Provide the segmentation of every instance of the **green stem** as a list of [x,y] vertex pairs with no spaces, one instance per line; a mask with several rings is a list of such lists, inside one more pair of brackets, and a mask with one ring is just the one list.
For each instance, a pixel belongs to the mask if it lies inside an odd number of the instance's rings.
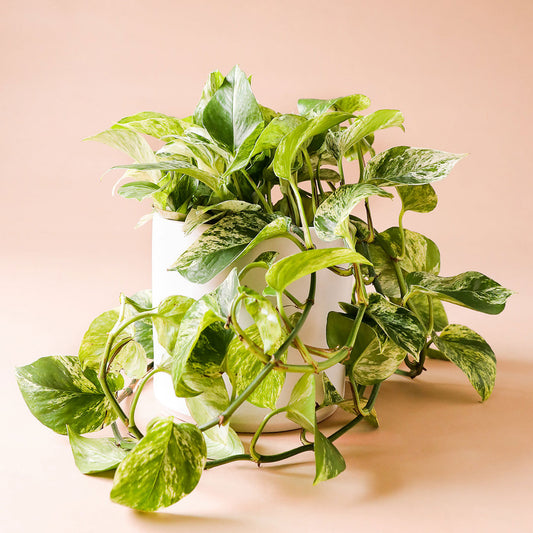
[[241,394],[234,399],[227,408],[217,417],[199,427],[200,431],[205,431],[210,428],[222,423],[229,418],[261,383],[274,368],[281,357],[287,350],[305,322],[313,305],[316,291],[316,272],[311,275],[309,291],[307,300],[301,315],[291,332],[273,356],[272,361],[265,365],[261,371]]
[[249,450],[252,460],[257,461],[260,457],[255,451],[256,444],[266,425],[271,418],[276,415],[287,410],[287,407],[284,407],[277,409],[270,412],[266,415],[258,428],[255,433],[250,443]]
[[430,336],[434,328],[434,315],[433,300],[431,296],[427,294],[428,308],[428,324],[427,335]]
[[289,186],[287,189],[286,197],[287,196],[292,214],[293,214],[293,217],[294,223],[298,226],[302,225],[301,224],[300,218],[297,205],[292,192],[292,190]]
[[290,184],[296,199],[297,204],[299,212],[301,223],[303,227],[304,234],[306,247],[308,249],[313,249],[314,245],[312,239],[303,204],[302,199],[297,186],[291,180]]
[[341,186],[345,184],[345,178],[344,174],[342,157],[341,157],[337,160],[337,164],[339,172],[340,180],[340,184]]
[[362,405],[362,399],[359,394],[359,391],[357,385],[354,380],[352,371],[348,372],[353,396],[356,403],[357,409],[361,415],[365,417],[369,415],[372,409],[369,410],[367,405]]
[[315,214],[318,206],[317,197],[317,192],[314,173],[309,155],[307,149],[304,149],[303,152],[304,158],[310,178],[311,192],[312,196],[312,200],[313,214]]
[[403,226],[403,217],[405,213],[403,206],[400,212],[398,224],[400,233],[401,243],[401,254],[399,258],[400,260],[404,258],[405,256],[406,249],[405,232]]
[[273,211],[269,204],[255,183],[249,175],[244,169],[240,169],[242,173],[258,197],[258,198],[266,211],[272,215]]
[[320,198],[322,199],[324,196],[324,191],[320,177],[320,167],[321,159],[319,155],[317,162],[315,179],[316,179],[317,186],[319,191]]
[[128,427],[129,431],[133,433],[135,431],[140,432],[136,426],[135,421],[135,413],[138,402],[143,389],[145,385],[152,376],[159,372],[168,372],[167,370],[161,367],[156,367],[146,374],[140,381],[137,387],[131,404],[129,418],[129,422]]

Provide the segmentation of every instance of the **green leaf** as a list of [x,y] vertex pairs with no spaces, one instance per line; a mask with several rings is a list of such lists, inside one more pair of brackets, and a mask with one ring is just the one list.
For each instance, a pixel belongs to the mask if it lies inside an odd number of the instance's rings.
[[295,128],[282,139],[276,151],[272,165],[275,173],[279,178],[291,180],[293,162],[300,151],[306,147],[313,137],[322,133],[352,117],[352,115],[348,113],[333,112],[324,114],[316,117],[303,123]]
[[127,129],[108,129],[94,136],[84,139],[98,141],[125,152],[135,161],[139,163],[146,163],[157,162],[156,156],[147,141],[141,135],[134,131]]
[[367,259],[360,254],[344,248],[329,248],[327,249],[316,249],[304,251],[282,259],[270,267],[265,276],[265,279],[269,286],[279,292],[283,291],[289,285],[299,279],[310,274],[332,266],[347,263],[370,264]]
[[460,159],[464,158],[467,154],[455,154],[429,149],[413,148],[406,146],[397,146],[380,153],[371,159],[367,164],[364,171],[364,181],[372,181],[377,184],[419,185],[426,184],[445,178]]
[[123,370],[128,377],[136,379],[141,379],[146,372],[148,360],[147,359],[146,353],[142,345],[134,340],[130,340],[120,350],[117,355],[113,360],[110,367],[112,372],[117,373]]
[[201,98],[195,110],[194,115],[194,122],[199,125],[202,125],[203,121],[203,112],[206,106],[211,99],[224,82],[224,77],[222,73],[218,71],[214,71],[209,74],[209,78],[204,87]]
[[156,170],[171,171],[175,171],[186,175],[196,179],[206,185],[215,192],[219,191],[221,183],[218,176],[210,172],[201,169],[191,164],[184,161],[158,161],[160,162],[131,164],[125,165],[117,165],[112,168],[121,168],[133,170],[148,171]]
[[274,118],[264,129],[257,140],[252,153],[252,157],[265,151],[275,149],[284,137],[305,121],[305,119],[299,115],[289,114],[285,114]]
[[513,292],[503,287],[495,281],[481,273],[473,271],[469,271],[452,277],[441,277],[425,272],[413,272],[407,275],[405,280],[411,294],[416,293],[424,293],[458,305],[489,314],[499,314],[504,308],[507,299]]
[[322,202],[318,208],[315,215],[314,224],[316,232],[319,238],[326,241],[331,241],[339,238],[339,236],[348,237],[342,233],[342,222],[346,220],[352,211],[359,202],[371,196],[375,195],[392,198],[392,194],[388,193],[378,187],[367,184],[358,183],[358,184],[343,185],[337,189]]
[[286,415],[289,419],[298,424],[308,431],[314,432],[316,421],[315,408],[316,404],[315,383],[315,378],[313,374],[302,374],[302,376],[295,385],[292,391],[287,407]]
[[[79,359],[84,368],[89,367],[98,370],[100,366],[100,362],[107,342],[108,336],[118,320],[119,316],[119,311],[115,309],[103,313],[93,320],[83,337],[78,353]],[[132,337],[126,332],[122,332],[115,342],[115,344],[124,342]]]
[[[356,382],[363,385],[373,385],[383,381],[392,375],[400,365],[406,356],[406,352],[395,343],[383,335],[379,335],[374,329],[363,322],[359,329],[357,337],[347,365],[352,373]],[[344,346],[348,337],[353,324],[353,319],[336,312],[329,312],[327,320],[326,335],[329,348]]]
[[316,430],[315,433],[315,442],[314,446],[316,469],[315,478],[313,484],[315,485],[322,481],[326,481],[335,477],[345,470],[346,465],[343,457],[337,449],[320,431]]
[[263,120],[260,108],[253,94],[248,80],[245,73],[236,65],[204,108],[202,118],[203,124],[213,139],[228,148],[232,153],[236,153],[239,147],[255,132]]
[[323,406],[337,405],[344,401],[344,399],[339,393],[335,387],[328,378],[326,373],[322,371],[321,376],[322,380],[323,390],[324,397],[322,405]]
[[[256,377],[259,372],[263,369],[264,365],[238,338],[234,338],[228,348],[226,358],[226,370],[236,394],[240,394]],[[285,372],[274,371],[269,373],[261,383],[248,398],[249,402],[259,407],[264,407],[272,409],[276,409],[276,404],[285,380]],[[256,325],[253,325],[245,330],[246,335],[256,344],[262,347],[260,334]],[[286,353],[280,360],[286,361]],[[279,348],[279,346],[274,346],[272,352]]]
[[[424,294],[415,294],[409,298],[410,306],[412,306],[416,309],[416,313],[422,320],[425,327],[429,326],[429,307],[428,296]],[[433,323],[435,331],[442,331],[448,324],[448,318],[442,302],[436,298],[430,297],[431,299],[433,310]]]
[[390,302],[379,293],[374,293],[369,296],[369,303],[366,312],[382,329],[393,342],[416,358],[424,346],[426,341],[426,334],[425,329],[413,313],[405,307],[401,307]]
[[[200,395],[186,399],[187,406],[192,416],[198,424],[204,424],[219,416],[228,406],[230,402],[228,394],[222,378],[220,377],[213,381],[213,386],[208,389]],[[211,459],[219,459],[238,454],[244,453],[244,447],[236,432],[227,424],[222,425],[218,425],[203,432],[207,447],[207,457]]]
[[[135,322],[133,326],[134,332],[133,336],[134,340],[142,346],[146,355],[149,359],[153,359],[153,326],[150,318],[145,318]],[[130,298],[126,297],[126,303],[132,306],[137,312],[141,312],[152,309],[152,294],[151,290],[145,290],[135,293]],[[131,316],[128,305],[126,307],[126,315],[127,317]]]
[[156,418],[150,423],[145,436],[120,464],[115,475],[111,498],[115,502],[142,511],[153,511],[174,504],[195,488],[202,474],[206,461],[206,447],[202,434],[196,426],[187,423],[177,424],[170,418]]
[[243,268],[239,274],[240,277],[242,277],[244,272],[250,270],[254,268],[262,268],[266,270],[274,263],[276,258],[280,253],[276,251],[267,251],[262,253],[258,256],[250,263]]
[[445,354],[438,350],[431,348],[427,348],[426,351],[426,356],[432,359],[447,361],[449,361]]
[[298,110],[300,114],[310,118],[324,113],[331,109],[335,111],[339,111],[348,113],[352,113],[366,109],[370,106],[370,99],[362,94],[355,94],[348,96],[335,98],[327,100],[315,99],[302,99],[298,100]]
[[111,438],[87,438],[82,436],[75,432],[72,428],[68,428],[68,436],[75,463],[79,470],[84,474],[93,474],[107,471],[115,469],[126,456],[128,452],[116,444],[115,439]]
[[182,120],[164,114],[153,112],[142,112],[140,113],[126,117],[118,121],[111,129],[118,129],[125,128],[160,139],[169,136],[182,134],[186,125]]
[[402,207],[403,211],[412,211],[422,213],[431,212],[437,205],[438,199],[434,189],[430,184],[413,186],[407,185],[395,187],[402,202]]
[[158,307],[158,314],[152,318],[157,335],[158,342],[169,354],[173,354],[175,350],[180,328],[181,322],[187,311],[195,301],[194,299],[183,296],[177,295],[163,300]]
[[379,110],[361,118],[357,117],[353,124],[343,131],[339,142],[339,146],[341,151],[341,155],[345,154],[353,147],[364,138],[378,130],[398,126],[403,130],[403,124],[404,118],[402,113],[397,110]]
[[475,332],[465,326],[451,324],[444,329],[440,336],[434,338],[434,342],[438,349],[442,351],[448,359],[458,366],[465,374],[483,401],[489,398],[494,387],[496,375],[496,359],[492,350],[485,340]]
[[[112,422],[116,417],[99,384],[96,373],[90,368],[83,370],[78,358],[71,356],[50,356],[41,358],[29,365],[17,368],[16,372],[18,385],[26,403],[31,412],[41,423],[60,434],[67,434],[67,425],[80,434],[94,431]],[[108,383],[112,391],[120,390],[123,385],[123,379],[119,377],[108,376]]]
[[237,171],[243,169],[248,166],[257,140],[263,128],[263,123],[259,123],[255,130],[251,132],[247,139],[245,139],[238,149],[233,159],[232,158],[222,177],[222,179]]
[[134,182],[130,182],[123,185],[117,190],[118,194],[126,198],[135,199],[140,201],[149,196],[160,189],[159,185],[153,183],[148,181],[136,181]]
[[185,251],[171,267],[170,270],[176,270],[183,276],[190,281],[198,283],[204,283],[210,280],[239,258],[243,256],[262,241],[286,234],[290,229],[290,219],[283,217],[275,217],[264,213],[243,211],[243,212],[227,214],[223,219],[205,231],[195,243]]
[[240,287],[239,291],[247,296],[244,300],[245,307],[248,312],[257,326],[259,332],[263,343],[264,351],[269,352],[275,346],[279,346],[280,342],[284,336],[284,332],[279,314],[270,301],[249,287]]

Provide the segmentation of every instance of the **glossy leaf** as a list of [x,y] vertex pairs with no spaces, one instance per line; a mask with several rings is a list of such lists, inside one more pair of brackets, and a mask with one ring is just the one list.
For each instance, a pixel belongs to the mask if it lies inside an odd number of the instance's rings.
[[239,258],[247,253],[258,244],[263,241],[287,233],[290,228],[290,220],[284,217],[276,217],[262,213],[244,211],[239,213],[232,213],[227,215],[220,221],[212,227],[206,230],[196,242],[184,252],[172,266],[170,270],[176,270],[190,281],[198,283],[205,283],[221,272]]
[[[90,368],[83,370],[78,358],[71,356],[51,356],[41,358],[31,364],[16,369],[17,381],[21,392],[27,405],[32,413],[41,423],[60,434],[66,434],[68,426],[78,433],[85,433],[94,431],[104,425],[111,423],[116,417],[100,386],[95,371]],[[123,379],[119,377],[108,376],[108,384],[113,391],[120,390],[123,385]]]
[[282,291],[292,283],[299,279],[312,273],[333,266],[347,263],[370,264],[367,259],[360,254],[344,248],[329,248],[327,249],[316,249],[304,251],[284,258],[272,265],[265,275],[265,279],[269,286],[278,291]]
[[354,94],[349,96],[335,98],[327,100],[315,99],[298,99],[298,110],[300,114],[310,118],[324,113],[330,110],[352,113],[366,109],[370,106],[370,99],[362,94]]
[[295,385],[292,391],[287,407],[286,416],[291,420],[299,425],[307,431],[313,432],[315,428],[316,422],[315,408],[316,404],[315,381],[315,375],[307,373],[302,376]]
[[117,445],[114,438],[87,438],[80,435],[70,428],[68,428],[68,436],[75,463],[79,470],[84,474],[93,474],[107,471],[115,469],[126,456],[128,452],[124,449]]
[[326,481],[335,477],[345,470],[346,466],[344,459],[340,452],[337,449],[320,431],[316,430],[315,433],[315,441],[314,446],[316,469],[315,477],[313,483],[315,485],[322,481]]
[[263,121],[262,113],[251,89],[249,81],[244,72],[236,65],[204,108],[202,118],[203,124],[213,139],[225,146],[231,153],[236,153],[238,149],[258,127]]
[[142,511],[155,511],[160,508],[169,506],[178,501],[195,488],[202,474],[206,460],[206,447],[202,434],[196,426],[185,423],[177,424],[170,418],[155,418],[149,425],[145,436],[120,464],[115,475],[111,496],[112,501]]
[[159,190],[160,187],[152,182],[148,181],[137,181],[133,182],[130,182],[123,185],[118,188],[118,194],[126,198],[135,199],[140,201],[154,193],[154,192]]
[[324,114],[307,121],[298,126],[285,136],[281,141],[276,151],[272,165],[275,173],[279,178],[291,180],[293,162],[300,151],[305,148],[314,136],[324,133],[331,128],[351,118],[352,114],[344,113],[334,112]]
[[367,184],[360,183],[356,184],[344,185],[337,189],[322,202],[318,208],[315,215],[314,222],[315,229],[319,238],[326,241],[332,241],[339,238],[339,236],[348,237],[343,232],[341,223],[346,220],[352,211],[359,202],[374,195],[392,198],[391,194],[378,187]]
[[120,350],[117,355],[113,360],[110,368],[112,372],[117,373],[123,370],[128,377],[132,378],[139,379],[146,373],[148,360],[144,349],[142,345],[134,340],[130,340]]
[[148,143],[141,135],[134,131],[120,128],[121,129],[108,129],[94,136],[86,138],[85,140],[92,140],[101,142],[126,153],[135,161],[139,163],[156,163],[157,161],[155,154]]
[[253,149],[252,156],[259,154],[267,150],[271,150],[276,148],[284,137],[302,123],[306,121],[304,118],[298,115],[290,114],[285,114],[274,118],[264,129],[261,133]]
[[159,113],[151,112],[143,112],[126,117],[118,121],[111,129],[116,129],[125,128],[160,139],[173,135],[179,135],[183,133],[184,129],[187,124],[181,120],[174,117]]
[[227,168],[222,177],[224,178],[237,171],[246,168],[248,165],[252,156],[256,142],[263,129],[263,123],[261,122],[249,135],[238,148],[235,155],[231,160]]
[[270,301],[249,287],[240,287],[240,292],[248,297],[243,299],[247,311],[252,318],[257,327],[262,340],[264,350],[269,353],[274,346],[279,346],[280,342],[284,336],[284,331],[282,325],[280,316]]
[[195,110],[194,115],[194,122],[199,125],[202,125],[203,121],[203,112],[206,106],[211,99],[224,82],[224,77],[222,73],[218,71],[214,71],[209,74],[209,78],[204,87],[201,98]]
[[361,118],[357,117],[353,124],[343,131],[340,140],[340,145],[341,153],[345,154],[359,142],[367,136],[378,130],[397,126],[403,129],[403,124],[404,118],[402,113],[397,110],[385,110],[377,111]]
[[[133,336],[134,340],[142,346],[148,359],[153,359],[153,326],[150,318],[145,318],[135,322],[133,326],[134,331]],[[142,290],[144,291],[139,291],[130,297],[126,297],[126,303],[130,305],[139,312],[140,312],[152,309],[152,294],[151,290]],[[126,316],[130,316],[128,305],[126,307]]]
[[404,307],[401,307],[390,302],[379,293],[374,293],[369,296],[369,304],[365,312],[379,325],[391,340],[401,348],[411,354],[416,358],[424,346],[426,341],[426,335],[425,328],[411,311]]
[[[429,307],[428,296],[424,294],[414,294],[409,300],[411,306],[415,308],[417,316],[421,318],[424,326],[427,327],[429,323]],[[442,303],[439,299],[431,297],[431,299],[433,310],[433,322],[434,330],[438,332],[444,329],[448,324],[448,320],[446,312]]]
[[152,318],[155,329],[157,333],[158,342],[169,354],[173,354],[175,350],[180,328],[181,322],[185,314],[194,302],[194,299],[183,296],[177,295],[163,300],[158,307],[158,314]]
[[422,213],[431,212],[437,205],[438,199],[434,189],[430,184],[423,184],[425,185],[413,186],[406,185],[395,187],[402,202],[403,211],[412,211]]
[[[238,338],[234,338],[228,347],[225,365],[226,365],[226,370],[236,394],[240,394],[256,377],[259,372],[263,369],[263,364]],[[248,398],[249,402],[259,407],[264,407],[272,409],[276,409],[276,404],[285,380],[285,372],[271,371],[266,377]],[[258,346],[262,347],[260,335],[257,326],[253,325],[245,330],[246,335]],[[279,345],[272,348],[272,352],[279,348]],[[286,361],[286,354],[281,359]]]
[[[228,406],[230,402],[228,394],[222,378],[220,377],[213,381],[213,385],[200,395],[186,399],[187,406],[192,416],[198,424],[204,424],[219,416]],[[207,446],[207,457],[211,459],[221,459],[233,455],[244,453],[244,446],[235,431],[228,424],[215,426],[202,433]]]
[[507,298],[513,293],[485,275],[474,271],[470,271],[451,277],[441,277],[425,272],[413,272],[407,275],[406,282],[411,294],[418,293],[428,294],[437,298],[478,311],[490,314],[498,314],[504,309]]
[[444,329],[440,336],[434,338],[434,342],[438,349],[464,372],[484,402],[491,394],[495,383],[496,373],[496,358],[491,348],[481,336],[465,326],[451,324]]
[[406,146],[397,146],[379,153],[368,162],[364,171],[364,181],[372,181],[378,184],[421,185],[430,183],[445,178],[460,159],[464,158],[467,154],[455,154],[429,149],[413,148]]
[[344,401],[344,399],[339,393],[335,387],[331,382],[326,373],[324,371],[321,375],[323,389],[323,394],[324,398],[322,404],[324,406],[337,405]]

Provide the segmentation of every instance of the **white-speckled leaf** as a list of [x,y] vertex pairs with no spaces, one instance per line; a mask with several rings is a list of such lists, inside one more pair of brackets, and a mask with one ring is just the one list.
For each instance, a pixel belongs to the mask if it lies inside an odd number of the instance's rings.
[[340,232],[342,222],[347,219],[350,214],[359,202],[374,195],[392,198],[391,194],[378,187],[367,184],[359,183],[341,186],[330,195],[321,203],[316,212],[314,220],[314,224],[316,232],[319,238],[326,241],[333,241],[341,236],[346,237],[341,230]]
[[160,139],[173,135],[181,135],[188,125],[187,123],[177,118],[163,114],[154,112],[142,112],[131,116],[126,117],[118,121],[111,129],[120,129],[125,128]]
[[277,148],[272,165],[275,173],[279,178],[291,180],[293,162],[300,151],[305,148],[314,136],[324,133],[331,128],[349,119],[353,116],[348,113],[333,112],[320,115],[299,125],[283,138]]
[[465,374],[483,401],[489,398],[494,387],[496,376],[496,358],[488,343],[479,335],[467,327],[455,324],[451,324],[445,328],[439,337],[435,337],[434,341],[439,350],[443,352],[447,358],[459,367]]
[[334,98],[328,100],[318,99],[298,99],[298,110],[300,114],[308,118],[310,118],[324,113],[329,110],[340,111],[348,113],[352,113],[366,109],[370,106],[370,99],[364,95],[360,94],[355,94],[347,96]]
[[115,373],[118,373],[123,370],[127,376],[131,378],[140,379],[146,373],[148,361],[145,350],[141,344],[134,340],[129,340],[121,349],[113,360],[111,364],[110,370]]
[[277,148],[283,137],[305,121],[305,119],[299,115],[289,114],[285,114],[274,118],[265,128],[261,133],[253,149],[252,156],[256,155],[267,150],[271,150]]
[[313,432],[316,424],[315,408],[316,404],[315,383],[315,378],[314,374],[305,373],[298,381],[292,390],[286,413],[287,418],[298,424],[308,431]]
[[[409,298],[410,305],[416,309],[416,313],[422,320],[425,327],[429,326],[429,308],[428,295],[422,294],[415,294]],[[433,322],[434,330],[438,332],[444,329],[448,324],[447,314],[441,301],[436,298],[430,297],[433,309]]]
[[272,265],[265,275],[265,279],[269,286],[278,291],[282,291],[295,281],[312,273],[333,266],[347,263],[370,264],[368,260],[358,253],[344,248],[330,248],[326,249],[314,249],[300,252],[284,258]]
[[117,445],[114,438],[87,438],[82,436],[75,432],[72,428],[68,428],[68,436],[75,463],[79,470],[84,474],[93,474],[107,471],[115,469],[126,456],[128,452],[123,448]]
[[467,154],[454,154],[430,149],[414,148],[406,146],[397,146],[380,153],[373,157],[367,164],[364,171],[364,181],[371,181],[377,184],[419,185],[426,184],[445,178],[460,159],[464,158]]
[[[41,358],[31,364],[16,369],[17,382],[24,399],[31,412],[41,423],[60,434],[66,434],[68,426],[78,433],[86,433],[94,431],[112,422],[116,416],[105,396],[98,381],[96,373],[90,368],[83,370],[78,358],[71,356],[51,356]],[[108,383],[112,391],[120,390],[123,386],[123,380],[121,376],[108,376]]]
[[438,198],[433,187],[429,184],[425,184],[421,185],[406,185],[395,187],[401,200],[404,211],[412,211],[422,213],[431,212],[437,206]]
[[[213,380],[211,387],[200,395],[195,397],[187,398],[186,401],[189,411],[198,424],[204,424],[219,416],[221,412],[227,408],[230,402],[229,397],[222,377]],[[207,457],[210,459],[219,459],[238,454],[244,453],[244,447],[236,432],[227,424],[216,426],[207,430],[203,434],[207,447]]]
[[325,481],[334,478],[345,470],[346,466],[343,456],[341,454],[333,444],[316,428],[314,440],[314,446],[316,469],[315,477],[313,483],[315,485],[322,481]]
[[245,307],[257,326],[263,343],[264,350],[269,353],[273,347],[279,345],[280,341],[284,336],[284,331],[282,325],[280,316],[270,301],[249,287],[240,287],[240,292],[247,296],[244,300]]
[[[255,378],[259,372],[263,369],[264,365],[238,338],[234,338],[228,347],[225,365],[226,365],[226,371],[235,390],[236,394],[240,394]],[[259,407],[266,407],[275,410],[277,401],[285,380],[285,373],[278,371],[271,371],[266,377],[248,398],[249,402]],[[248,337],[259,346],[262,347],[260,335],[256,326],[254,324],[245,330]],[[284,354],[281,360],[286,360],[286,354]],[[275,346],[272,351],[279,348],[279,346]]]
[[177,424],[170,418],[156,418],[150,423],[145,436],[120,464],[115,475],[111,496],[112,501],[142,511],[153,511],[172,505],[191,492],[198,484],[206,462],[206,447],[202,434],[196,426],[185,423]]
[[366,312],[382,329],[393,342],[412,355],[417,359],[419,354],[424,346],[426,341],[426,333],[424,327],[410,310],[390,302],[384,297],[378,293],[374,293],[369,296],[369,303]]
[[345,154],[360,141],[367,136],[378,130],[397,126],[403,129],[403,124],[404,118],[402,113],[397,110],[390,110],[384,109],[375,112],[363,117],[356,117],[356,119],[342,134],[339,140],[339,147],[341,155]]
[[503,287],[495,281],[481,273],[473,271],[469,271],[458,275],[449,277],[441,277],[425,272],[413,272],[407,275],[405,280],[410,292],[428,294],[437,298],[478,311],[490,314],[499,314],[505,307],[506,300],[512,295],[512,291]]

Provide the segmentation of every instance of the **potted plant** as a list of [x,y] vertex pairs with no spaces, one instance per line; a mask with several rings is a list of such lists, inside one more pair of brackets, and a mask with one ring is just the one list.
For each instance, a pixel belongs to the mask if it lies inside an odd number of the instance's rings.
[[[234,461],[275,462],[312,449],[316,460],[315,483],[337,476],[346,466],[333,442],[362,420],[376,424],[374,407],[381,383],[394,374],[415,378],[423,372],[426,357],[446,359],[460,367],[484,401],[490,396],[495,381],[495,356],[486,341],[468,327],[449,323],[442,301],[491,314],[501,313],[511,292],[483,274],[469,271],[450,277],[439,277],[440,253],[434,241],[403,226],[405,212],[431,212],[438,202],[431,183],[444,178],[463,156],[425,148],[396,146],[375,154],[374,137],[382,128],[403,127],[403,116],[398,110],[380,110],[364,115],[370,99],[359,94],[328,100],[304,99],[298,102],[299,114],[280,114],[257,103],[246,75],[236,66],[227,76],[212,72],[193,115],[180,119],[156,113],[143,113],[125,118],[93,138],[127,152],[135,162],[123,166],[128,182],[117,185],[119,195],[140,200],[150,197],[154,208],[154,300],[148,290],[129,296],[121,295],[119,306],[96,317],[85,334],[77,356],[45,357],[17,370],[18,383],[28,407],[41,422],[57,432],[68,435],[77,466],[86,474],[116,469],[111,500],[136,509],[151,511],[173,504],[196,487],[203,470]],[[137,403],[147,381],[160,376],[167,378],[172,400],[183,399],[193,420],[188,422],[156,416],[143,432],[134,421]],[[258,439],[277,420],[286,419],[302,430],[302,446],[271,456],[258,451]],[[382,230],[375,226],[371,212],[372,197],[392,198],[395,192],[400,202],[398,226]],[[336,405],[353,414],[351,421],[326,437],[316,422]],[[232,425],[241,412],[241,428],[255,431],[247,451]],[[114,437],[83,437],[109,424]],[[346,161],[357,161],[356,180],[345,176]],[[154,151],[143,136],[158,138],[160,146]],[[261,410],[242,414],[245,404]],[[128,410],[122,401],[130,396]]]

